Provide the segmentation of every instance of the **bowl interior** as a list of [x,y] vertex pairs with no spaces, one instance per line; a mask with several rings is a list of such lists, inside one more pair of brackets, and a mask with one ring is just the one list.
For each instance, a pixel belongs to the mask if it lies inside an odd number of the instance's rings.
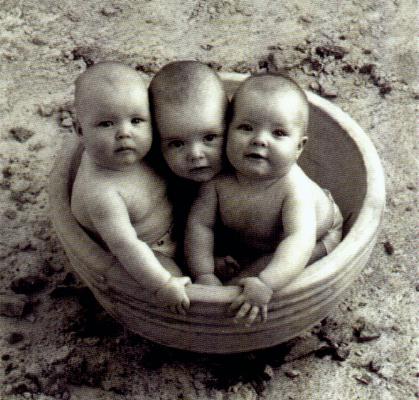
[[310,104],[310,120],[308,130],[308,142],[299,160],[299,164],[311,179],[318,183],[320,187],[327,189],[331,192],[343,215],[344,221],[344,235],[347,233],[357,218],[367,192],[367,181],[365,165],[360,151],[353,140],[338,123],[322,110]]

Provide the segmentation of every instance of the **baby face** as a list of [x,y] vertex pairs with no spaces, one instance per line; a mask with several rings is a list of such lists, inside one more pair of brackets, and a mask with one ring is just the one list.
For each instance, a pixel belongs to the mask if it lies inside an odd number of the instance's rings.
[[162,107],[162,113],[158,120],[158,129],[160,134],[162,154],[172,172],[180,177],[197,182],[203,182],[212,179],[222,169],[222,156],[225,125],[224,120],[224,109],[220,102],[213,98],[201,99],[201,101],[193,102],[167,107]]
[[80,107],[77,111],[80,127],[86,149],[96,164],[106,168],[118,170],[125,169],[143,158],[150,150],[152,139],[151,120],[149,110],[148,95],[145,87],[141,82],[134,79],[126,79],[110,85],[104,84],[93,85],[85,88]]
[[235,114],[229,128],[226,147],[227,157],[237,172],[248,177],[255,177],[259,179],[272,179],[284,176],[299,157],[306,141],[304,134],[304,122],[301,117],[301,111],[304,104],[299,95],[290,90],[274,92],[268,95],[260,90],[252,90],[238,94],[235,102]]

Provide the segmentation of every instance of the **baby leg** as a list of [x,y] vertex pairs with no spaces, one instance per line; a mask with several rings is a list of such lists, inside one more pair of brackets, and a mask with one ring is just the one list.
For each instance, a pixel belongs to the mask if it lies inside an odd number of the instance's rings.
[[342,239],[342,232],[343,218],[341,213],[339,209],[334,202],[334,219],[332,227],[328,230],[326,234],[317,242],[315,248],[312,253],[311,257],[307,265],[311,264],[328,254],[335,249]]
[[313,263],[323,257],[327,255],[328,253],[324,244],[323,241],[318,241],[320,242],[317,242],[315,247],[309,260],[307,264],[308,265],[312,264]]
[[[246,266],[244,266],[242,270],[238,275],[226,282],[226,285],[237,285],[238,281],[243,278],[252,277],[257,277],[266,267],[269,263],[273,257],[273,254],[265,254]],[[315,248],[307,265],[311,264],[324,256],[328,254],[326,247],[323,242],[324,241],[320,241],[316,244]]]

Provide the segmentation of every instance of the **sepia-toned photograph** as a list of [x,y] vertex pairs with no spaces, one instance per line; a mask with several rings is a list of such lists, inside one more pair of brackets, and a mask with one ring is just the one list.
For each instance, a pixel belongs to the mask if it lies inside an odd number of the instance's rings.
[[418,399],[419,353],[417,242],[418,198],[417,161],[417,105],[419,98],[417,31],[417,3],[412,0],[349,1],[171,0],[66,1],[0,0],[0,400],[397,400]]

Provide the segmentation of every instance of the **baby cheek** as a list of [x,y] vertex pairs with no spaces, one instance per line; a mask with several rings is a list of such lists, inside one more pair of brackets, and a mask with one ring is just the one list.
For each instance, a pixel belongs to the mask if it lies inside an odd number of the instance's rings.
[[218,149],[220,150],[216,152],[214,156],[214,160],[219,164],[221,164],[223,157],[223,153],[222,149]]
[[163,147],[162,152],[163,157],[168,164],[170,163],[173,157],[172,158],[172,153],[169,148],[164,148]]
[[170,168],[175,168],[182,164],[182,159],[181,155],[179,151],[175,151],[178,149],[167,149],[164,153],[163,151],[163,156]]

